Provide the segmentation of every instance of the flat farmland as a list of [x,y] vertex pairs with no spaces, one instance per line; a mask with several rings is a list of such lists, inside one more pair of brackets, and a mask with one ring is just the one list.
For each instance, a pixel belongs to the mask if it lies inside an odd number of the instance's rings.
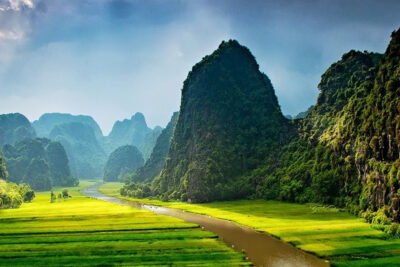
[[[162,265],[169,266],[173,265],[196,266],[245,266],[251,264],[245,261],[244,255],[236,252],[220,241],[213,233],[201,230],[197,225],[188,223],[175,218],[155,214],[149,211],[136,209],[89,198],[79,193],[81,189],[91,184],[83,181],[79,187],[68,188],[71,198],[58,200],[54,203],[50,203],[50,192],[39,192],[32,203],[24,204],[18,209],[0,210],[0,266],[137,266]],[[62,189],[55,190],[57,195]]]

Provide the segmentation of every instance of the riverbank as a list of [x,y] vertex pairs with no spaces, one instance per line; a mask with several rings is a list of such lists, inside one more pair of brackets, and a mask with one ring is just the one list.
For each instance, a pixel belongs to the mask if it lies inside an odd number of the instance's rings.
[[[245,260],[245,255],[236,252],[219,240],[215,234],[203,230],[197,225],[167,216],[158,215],[150,211],[132,208],[87,197],[81,194],[81,190],[93,184],[82,181],[79,187],[67,188],[71,198],[62,199],[56,199],[54,203],[50,203],[50,192],[39,192],[32,203],[25,203],[17,209],[0,210],[0,266],[134,266],[172,266],[216,266],[247,266],[251,264]],[[56,197],[64,188],[56,188]]]
[[[250,227],[259,231],[266,232],[293,244],[294,246],[328,260],[334,265],[339,266],[400,266],[400,239],[392,238],[380,231],[373,228],[361,219],[335,208],[322,207],[315,204],[299,204],[259,200],[245,200],[209,203],[205,204],[189,204],[181,202],[164,202],[156,200],[125,198],[130,200],[148,204],[178,209],[207,215],[236,222],[236,223]],[[98,189],[105,194],[120,197],[119,193],[120,183],[106,183]]]

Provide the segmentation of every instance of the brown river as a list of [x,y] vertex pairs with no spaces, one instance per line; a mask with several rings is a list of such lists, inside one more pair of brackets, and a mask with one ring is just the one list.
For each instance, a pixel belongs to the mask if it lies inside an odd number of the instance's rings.
[[329,262],[302,251],[285,242],[275,238],[265,233],[258,232],[250,228],[239,225],[233,222],[198,214],[187,212],[180,210],[149,205],[108,196],[103,194],[98,191],[99,183],[88,187],[82,191],[83,194],[94,198],[119,204],[136,208],[150,210],[158,214],[170,216],[178,218],[188,222],[198,224],[206,230],[213,232],[223,241],[228,245],[240,252],[244,250],[248,260],[258,267],[259,266],[287,267],[292,266],[330,266]]

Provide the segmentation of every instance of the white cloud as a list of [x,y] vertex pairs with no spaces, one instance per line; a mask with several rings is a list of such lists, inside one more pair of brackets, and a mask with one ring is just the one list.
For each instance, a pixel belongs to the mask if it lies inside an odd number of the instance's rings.
[[3,12],[6,11],[10,10],[19,11],[23,8],[31,8],[31,10],[34,6],[34,4],[32,0],[5,0],[7,1],[2,0],[1,2],[0,0],[0,12],[3,11]]
[[23,36],[22,32],[17,32],[10,30],[12,31],[0,31],[0,41],[3,40],[21,40]]
[[7,63],[11,61],[14,56],[16,50],[20,45],[24,43],[27,35],[31,29],[31,25],[30,16],[34,9],[34,2],[31,0],[0,0],[0,74],[7,67]]

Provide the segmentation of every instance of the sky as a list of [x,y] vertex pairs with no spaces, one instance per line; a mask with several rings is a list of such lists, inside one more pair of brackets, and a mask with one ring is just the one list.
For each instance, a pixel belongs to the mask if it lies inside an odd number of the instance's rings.
[[305,110],[317,100],[319,79],[327,68],[349,50],[384,52],[390,38],[390,33],[400,27],[400,1],[394,0],[288,0],[282,1],[230,0],[61,0],[0,0],[0,113],[20,112],[33,122],[46,112],[59,112],[90,115],[98,122],[104,134],[108,134],[115,121],[130,117],[137,112],[143,112],[150,127],[158,125],[165,127],[173,112],[179,110],[182,85],[191,67],[206,55],[214,51],[222,40],[235,39],[250,49],[260,66],[260,70],[268,75],[274,86],[283,113],[293,115]]

